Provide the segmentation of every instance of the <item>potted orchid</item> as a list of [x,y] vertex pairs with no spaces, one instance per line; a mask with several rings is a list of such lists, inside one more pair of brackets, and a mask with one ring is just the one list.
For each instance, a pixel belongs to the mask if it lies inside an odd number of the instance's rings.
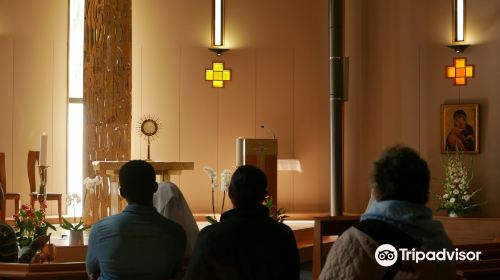
[[[96,200],[96,195],[98,192],[99,187],[103,184],[103,181],[101,176],[97,176],[93,178],[87,177],[83,180],[84,190],[84,196],[83,200],[84,204],[84,207],[88,205],[92,206],[94,203],[95,198]],[[93,217],[93,208],[89,207],[88,211],[86,212],[85,213],[87,217],[88,218]],[[84,223],[93,223],[87,219]]]
[[66,201],[68,206],[73,207],[73,218],[74,216],[73,222],[77,224],[75,225],[63,218],[63,222],[60,227],[69,231],[69,245],[83,245],[83,231],[91,227],[89,226],[84,226],[81,217],[78,223],[76,223],[76,206],[81,203],[81,197],[76,193],[72,193],[67,195]]
[[[217,188],[217,175],[213,167],[205,166],[203,169],[205,173],[206,173],[210,180],[212,192],[212,212],[213,216],[205,216],[205,219],[209,222],[213,224],[218,222],[215,213],[215,192]],[[226,193],[228,190],[232,174],[232,171],[228,169],[224,169],[220,175],[220,190],[223,194],[222,200],[221,213],[224,211]]]
[[[209,223],[213,224],[218,222],[215,213],[215,192],[217,188],[217,175],[213,167],[205,166],[203,169],[210,179],[212,192],[212,211],[213,216],[205,216],[205,218]],[[285,209],[281,208],[277,209],[273,204],[273,200],[271,196],[267,196],[264,201],[264,205],[269,209],[269,217],[277,221],[282,223],[288,216]],[[226,193],[229,189],[229,187],[232,175],[232,171],[228,169],[224,169],[220,175],[220,190],[223,194],[222,201],[221,214],[224,210]]]

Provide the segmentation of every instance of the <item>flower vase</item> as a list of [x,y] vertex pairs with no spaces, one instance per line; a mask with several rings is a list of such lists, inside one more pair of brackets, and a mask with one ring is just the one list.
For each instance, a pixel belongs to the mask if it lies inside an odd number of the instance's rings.
[[82,246],[84,245],[83,238],[83,231],[69,231],[69,246]]
[[460,217],[463,216],[456,213],[457,212],[450,211],[449,213],[449,217],[454,218]]

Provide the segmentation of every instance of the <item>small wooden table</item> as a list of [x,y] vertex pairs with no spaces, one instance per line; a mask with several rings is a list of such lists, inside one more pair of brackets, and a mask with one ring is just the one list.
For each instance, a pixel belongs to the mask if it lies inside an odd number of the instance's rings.
[[[119,195],[118,189],[119,169],[128,161],[94,161],[92,164],[95,173],[103,178],[103,185],[87,192],[84,201],[84,206],[83,219],[86,224],[93,224],[102,218],[121,212],[125,206],[125,202]],[[160,181],[170,181],[170,175],[180,175],[183,170],[194,170],[194,162],[182,162],[160,161],[149,161],[156,173],[160,177]]]

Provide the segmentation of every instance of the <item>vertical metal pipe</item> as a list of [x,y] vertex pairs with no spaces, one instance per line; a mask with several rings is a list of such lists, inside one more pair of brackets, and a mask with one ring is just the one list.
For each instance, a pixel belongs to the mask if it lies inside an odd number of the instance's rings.
[[343,211],[343,103],[345,99],[344,92],[344,40],[343,36],[344,20],[344,0],[329,0],[329,37],[330,45],[329,52],[330,66],[330,83],[329,94],[330,116],[330,216],[342,215]]

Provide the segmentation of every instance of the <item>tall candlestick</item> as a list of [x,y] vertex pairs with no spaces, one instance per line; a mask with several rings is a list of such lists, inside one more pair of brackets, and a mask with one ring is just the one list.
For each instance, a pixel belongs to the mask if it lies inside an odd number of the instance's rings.
[[43,133],[42,134],[40,140],[40,147],[39,162],[39,166],[47,166],[47,136],[45,132]]

